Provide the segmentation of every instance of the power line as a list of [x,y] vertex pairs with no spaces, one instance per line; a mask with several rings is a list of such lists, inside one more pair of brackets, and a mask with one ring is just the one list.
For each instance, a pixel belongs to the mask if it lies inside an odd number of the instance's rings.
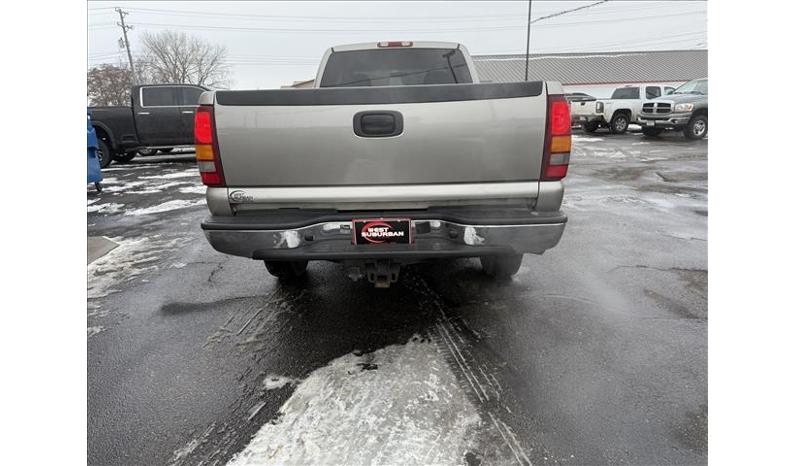
[[[250,14],[202,11],[192,11],[152,8],[141,8],[136,7],[128,9],[134,12],[149,13],[157,13],[164,16],[203,16],[237,18],[245,20],[258,20],[265,19],[277,21],[322,21],[327,23],[334,22],[364,22],[368,23],[377,22],[394,22],[398,21],[429,22],[436,24],[454,21],[482,21],[496,19],[516,19],[521,16],[517,14],[462,16],[447,16],[443,18],[430,18],[426,16],[398,17],[394,16],[388,17],[356,17],[300,16],[261,14]],[[640,6],[628,7],[623,5],[621,10],[593,13],[596,15],[621,13],[662,9],[670,9],[671,5],[667,2]],[[543,17],[533,19],[534,22],[542,18]],[[577,8],[571,11],[577,10],[586,7]]]
[[531,18],[532,0],[528,0],[528,10],[527,33],[526,49],[525,72],[525,81],[528,80],[529,56],[530,48],[530,44],[531,24],[543,20],[558,17],[569,13],[573,13],[579,11],[594,7],[600,4],[607,2],[607,0],[600,0],[591,4],[557,12],[540,17],[532,21]]
[[[526,23],[515,25],[443,29],[438,28],[425,30],[421,29],[386,29],[382,28],[376,29],[330,29],[296,28],[257,27],[235,26],[220,26],[188,24],[136,22],[136,25],[159,28],[170,28],[202,30],[216,30],[250,32],[295,33],[391,33],[400,33],[404,34],[423,33],[469,32],[482,31],[514,30],[526,28]],[[649,19],[658,19],[672,17],[690,16],[700,12],[684,12],[665,15],[621,18],[615,19],[592,20],[538,25],[543,28],[549,27],[554,28],[599,23],[618,23],[630,21],[639,21]]]
[[561,11],[537,18],[530,22],[530,12],[529,15],[529,22],[534,23],[542,20],[556,17],[586,9],[591,8],[600,4],[606,3],[609,0],[601,0],[594,3],[587,5],[566,10]]

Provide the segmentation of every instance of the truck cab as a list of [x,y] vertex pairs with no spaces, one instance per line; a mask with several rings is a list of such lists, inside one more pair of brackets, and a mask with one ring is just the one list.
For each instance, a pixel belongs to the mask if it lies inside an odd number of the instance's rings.
[[200,95],[208,89],[204,87],[186,84],[159,84],[155,85],[140,85],[131,87],[131,105],[127,107],[94,107],[90,109],[92,113],[92,122],[99,140],[102,167],[106,167],[113,160],[120,162],[128,162],[136,156],[137,152],[145,148],[154,149],[169,149],[181,146],[189,146],[193,144],[193,122]]
[[136,127],[137,143],[150,148],[172,147],[191,144],[193,140],[193,123],[195,110],[198,105],[199,97],[207,89],[203,87],[190,85],[144,85],[132,87],[132,103]]

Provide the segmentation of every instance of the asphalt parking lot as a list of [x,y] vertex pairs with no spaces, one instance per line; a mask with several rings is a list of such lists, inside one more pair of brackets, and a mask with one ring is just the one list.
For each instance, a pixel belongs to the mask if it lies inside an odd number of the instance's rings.
[[570,219],[560,245],[541,256],[526,256],[520,273],[507,283],[489,281],[472,259],[413,266],[403,271],[400,282],[385,291],[350,281],[338,264],[312,262],[304,286],[284,286],[268,275],[262,263],[218,254],[205,241],[198,224],[208,214],[192,154],[142,158],[104,170],[104,192],[87,191],[88,236],[109,238],[115,247],[88,265],[88,464],[388,464],[699,464],[707,462],[707,141],[687,141],[677,132],[652,140],[638,134],[576,134],[563,206]]

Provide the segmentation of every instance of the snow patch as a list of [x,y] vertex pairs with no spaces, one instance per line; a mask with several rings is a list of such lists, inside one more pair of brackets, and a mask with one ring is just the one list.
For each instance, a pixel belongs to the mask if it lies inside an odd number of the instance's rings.
[[187,208],[197,206],[205,203],[204,199],[190,201],[186,200],[172,200],[158,205],[125,212],[125,215],[144,215],[164,212],[174,210]]
[[575,141],[584,142],[599,142],[604,141],[604,138],[594,137],[586,137],[574,135],[573,138]]
[[268,374],[263,381],[263,385],[266,390],[271,390],[278,389],[290,384],[295,384],[299,381],[296,379],[278,375]]
[[88,213],[98,213],[107,215],[117,213],[123,210],[124,204],[112,203],[108,203],[106,204],[90,205],[86,208]]
[[103,189],[104,192],[123,192],[128,191],[133,188],[147,184],[147,181],[134,181],[120,185],[106,186]]
[[199,178],[199,173],[197,168],[193,170],[185,171],[165,174],[161,175],[144,176],[138,177],[141,179],[150,179],[154,180],[161,179],[172,179],[177,178],[192,177]]
[[193,184],[193,181],[178,181],[174,182],[171,182],[154,186],[154,188],[161,190],[173,187],[180,186],[188,184]]
[[162,190],[158,189],[144,189],[146,190],[134,191],[130,191],[129,194],[149,194],[162,193]]
[[363,355],[347,354],[314,371],[298,385],[292,395],[280,408],[278,420],[263,425],[247,446],[231,460],[230,465],[271,464],[449,464],[463,457],[475,427],[482,423],[477,409],[471,404],[437,345],[414,336],[406,345],[394,345]]
[[179,192],[181,193],[188,194],[200,194],[204,195],[206,192],[206,187],[202,185],[197,185],[199,186],[195,186],[179,188]]
[[116,238],[108,238],[119,244],[113,250],[88,265],[87,270],[88,279],[87,288],[89,300],[103,297],[118,291],[115,287],[124,282],[138,277],[147,272],[157,270],[158,266],[155,262],[159,261],[161,252],[166,251],[173,251],[192,240],[188,238],[162,239],[155,236],[149,238],[132,239]]

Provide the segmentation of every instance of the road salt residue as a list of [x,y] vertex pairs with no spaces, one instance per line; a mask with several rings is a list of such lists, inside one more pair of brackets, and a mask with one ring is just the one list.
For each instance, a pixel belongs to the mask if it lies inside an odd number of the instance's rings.
[[406,345],[392,345],[365,355],[348,354],[313,372],[297,386],[293,394],[280,409],[280,418],[261,427],[246,448],[232,459],[230,465],[291,464],[461,464],[475,429],[481,422],[478,412],[468,399],[435,343],[421,341],[419,337],[413,337]]

